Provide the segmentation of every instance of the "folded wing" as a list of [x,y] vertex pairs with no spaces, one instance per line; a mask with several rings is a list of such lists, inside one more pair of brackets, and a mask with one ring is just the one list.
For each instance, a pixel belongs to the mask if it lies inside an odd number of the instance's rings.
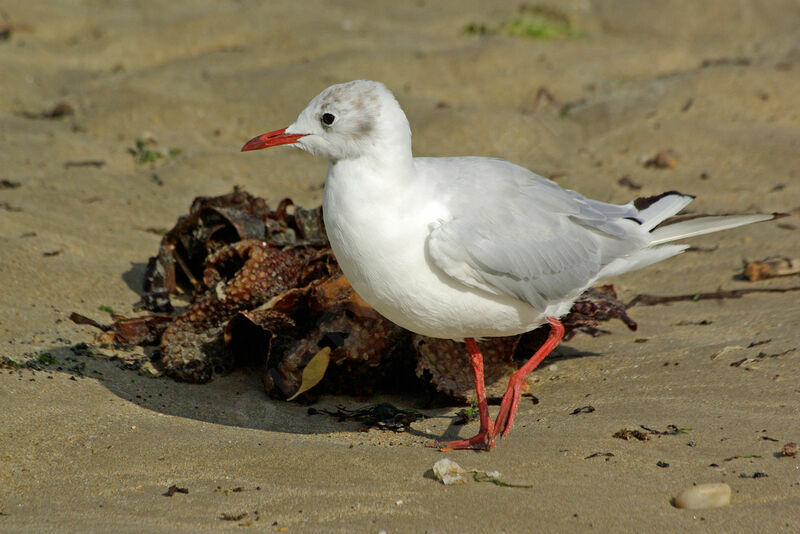
[[633,219],[639,211],[631,205],[618,206],[591,200],[508,162],[479,158],[460,158],[459,163],[464,165],[450,179],[460,182],[456,190],[471,189],[471,205],[455,196],[445,199],[452,214],[452,219],[433,222],[427,243],[428,252],[432,262],[460,283],[496,294],[505,294],[527,302],[542,311],[548,303],[576,296],[595,280],[604,267],[614,260],[647,246],[649,237]]

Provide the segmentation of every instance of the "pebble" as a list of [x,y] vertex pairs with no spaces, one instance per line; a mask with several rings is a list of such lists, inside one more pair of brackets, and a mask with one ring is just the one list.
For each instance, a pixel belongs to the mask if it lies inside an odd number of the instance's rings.
[[443,458],[434,463],[433,470],[435,477],[446,485],[452,485],[464,482],[465,480],[462,475],[465,471],[460,465],[446,458]]
[[674,499],[674,506],[678,508],[691,509],[691,510],[700,509],[721,507],[729,505],[731,501],[731,489],[729,485],[724,483],[710,483],[694,486],[683,491]]

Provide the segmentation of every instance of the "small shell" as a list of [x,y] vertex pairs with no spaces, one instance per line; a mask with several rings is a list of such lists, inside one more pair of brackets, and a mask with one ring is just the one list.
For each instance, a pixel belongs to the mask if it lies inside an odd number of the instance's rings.
[[729,505],[731,501],[731,489],[729,485],[724,483],[708,483],[694,486],[683,491],[674,499],[674,506],[678,508],[691,509],[691,510],[700,509],[721,507]]

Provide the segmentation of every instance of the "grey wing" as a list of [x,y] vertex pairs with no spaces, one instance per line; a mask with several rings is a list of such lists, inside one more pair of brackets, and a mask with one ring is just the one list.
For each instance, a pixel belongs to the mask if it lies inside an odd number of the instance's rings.
[[[474,196],[473,207],[454,202],[453,219],[432,224],[427,244],[431,260],[448,275],[469,286],[518,298],[543,311],[548,303],[575,296],[595,279],[605,265],[642,244],[634,223],[623,218],[635,216],[637,210],[632,206],[617,206],[588,199],[507,162],[497,162],[490,167],[498,167],[505,179],[490,183],[490,187]],[[509,182],[509,172],[516,173],[524,171],[524,180]],[[461,186],[477,185],[466,183]]]
[[584,232],[578,231],[570,224],[555,224],[545,228],[532,228],[521,234],[502,230],[489,232],[481,222],[466,217],[435,225],[428,238],[428,249],[432,261],[448,275],[469,286],[480,288],[495,294],[505,294],[527,302],[543,312],[548,302],[562,299],[582,288],[593,279],[602,267],[602,256],[599,244]]

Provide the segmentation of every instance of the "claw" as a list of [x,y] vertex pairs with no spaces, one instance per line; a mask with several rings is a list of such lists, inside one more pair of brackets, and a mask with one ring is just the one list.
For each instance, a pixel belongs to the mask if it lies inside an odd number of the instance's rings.
[[438,448],[443,452],[454,450],[490,450],[494,448],[495,444],[494,438],[490,431],[486,433],[482,432],[467,440],[458,440],[443,442],[433,443],[426,445],[429,447]]

